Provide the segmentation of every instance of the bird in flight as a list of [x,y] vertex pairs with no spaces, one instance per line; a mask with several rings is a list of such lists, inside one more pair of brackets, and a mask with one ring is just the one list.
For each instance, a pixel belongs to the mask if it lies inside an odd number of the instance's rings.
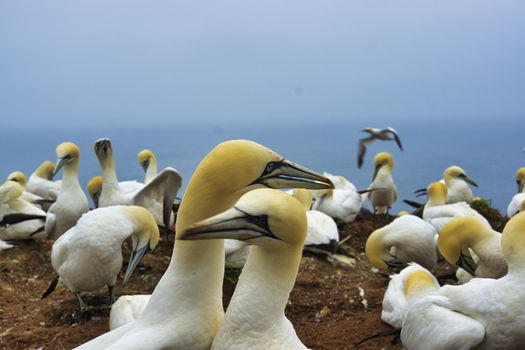
[[403,152],[403,148],[398,133],[392,127],[388,127],[384,129],[371,128],[367,128],[360,131],[370,134],[368,136],[359,140],[358,157],[358,167],[361,168],[363,163],[367,145],[372,143],[377,139],[381,140],[390,141],[394,140]]

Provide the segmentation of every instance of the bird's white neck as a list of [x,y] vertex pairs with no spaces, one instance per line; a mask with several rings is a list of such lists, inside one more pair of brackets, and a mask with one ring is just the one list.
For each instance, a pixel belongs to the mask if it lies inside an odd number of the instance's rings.
[[149,182],[150,181],[156,176],[158,172],[157,167],[157,162],[153,159],[151,159],[149,164],[146,170],[145,177],[145,183]]
[[284,311],[291,291],[294,285],[301,259],[302,249],[300,245],[294,246],[283,244],[278,247],[273,247],[269,249],[253,246],[243,270],[227,311],[223,325],[225,329],[221,329],[221,334],[228,334],[237,333],[246,326],[261,329],[271,327],[285,318]]
[[109,157],[100,162],[101,166],[102,175],[103,181],[103,190],[112,187],[119,188],[117,174],[114,162],[112,156],[107,156]]
[[76,160],[71,161],[71,163],[67,164],[63,167],[63,171],[62,186],[64,188],[76,188],[76,187],[80,188],[79,180],[78,179],[79,163],[78,159],[74,159]]
[[[142,316],[153,320],[162,318],[186,324],[199,324],[199,334],[209,338],[210,345],[222,321],[224,314],[222,303],[222,291],[224,268],[224,244],[222,239],[198,241],[186,241],[176,240],[170,265],[155,289],[149,302]],[[191,224],[217,214],[231,207],[240,195],[226,194],[214,190],[212,186],[204,184],[192,186],[191,181],[185,196],[182,201],[178,216],[176,229],[177,235]]]

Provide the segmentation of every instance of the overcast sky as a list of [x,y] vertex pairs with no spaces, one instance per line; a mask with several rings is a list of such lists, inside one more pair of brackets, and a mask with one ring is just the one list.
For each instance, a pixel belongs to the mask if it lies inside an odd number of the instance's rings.
[[285,118],[307,122],[336,122],[361,120],[463,119],[516,119],[525,116],[525,0],[387,1],[274,0],[256,1],[133,1],[129,0],[45,1],[2,0],[0,4],[0,119],[9,123],[48,124],[89,123],[166,123],[250,120],[279,122]]

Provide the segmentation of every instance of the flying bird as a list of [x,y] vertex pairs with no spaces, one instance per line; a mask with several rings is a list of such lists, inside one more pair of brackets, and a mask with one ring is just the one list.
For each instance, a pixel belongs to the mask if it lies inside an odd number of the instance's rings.
[[366,151],[366,145],[373,143],[377,139],[386,141],[390,141],[394,140],[397,144],[401,151],[403,151],[402,143],[398,134],[397,131],[390,127],[381,130],[376,128],[367,128],[360,131],[368,133],[371,135],[359,140],[358,159],[358,167],[361,168],[363,164],[364,158]]

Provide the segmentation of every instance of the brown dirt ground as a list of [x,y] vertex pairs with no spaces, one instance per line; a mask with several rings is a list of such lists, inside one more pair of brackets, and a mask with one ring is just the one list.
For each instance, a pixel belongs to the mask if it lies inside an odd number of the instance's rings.
[[[352,236],[343,246],[358,258],[354,268],[336,267],[321,258],[309,256],[303,258],[295,286],[291,294],[286,313],[294,325],[301,340],[311,349],[354,349],[353,343],[365,337],[392,328],[380,321],[382,298],[388,282],[387,276],[372,272],[363,252],[367,237],[373,230],[385,224],[385,218],[364,213],[354,223],[340,227],[341,237]],[[16,247],[0,253],[0,349],[70,349],[107,331],[109,309],[92,310],[80,314],[75,296],[61,286],[45,300],[39,299],[55,275],[50,263],[51,241],[18,242]],[[117,295],[151,293],[169,264],[173,243],[162,240],[154,253],[145,257],[126,286],[122,287],[118,281],[116,291]],[[393,336],[372,339],[361,345],[358,349],[402,349]],[[102,289],[94,293],[83,293],[83,299],[90,306],[104,306],[107,302],[107,291]],[[454,268],[442,262],[437,269],[437,275],[445,275],[453,272]],[[224,299],[226,304],[234,288],[233,284],[225,283]],[[360,287],[364,292],[364,299],[360,294]]]

